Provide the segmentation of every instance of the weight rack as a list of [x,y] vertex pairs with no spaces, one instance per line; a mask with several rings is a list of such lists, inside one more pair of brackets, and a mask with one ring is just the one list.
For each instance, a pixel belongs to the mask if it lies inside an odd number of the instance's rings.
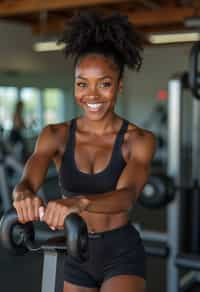
[[[177,188],[174,200],[167,205],[166,220],[166,231],[162,232],[142,230],[139,225],[135,224],[144,242],[145,248],[148,255],[159,256],[166,257],[166,292],[184,292],[188,291],[194,283],[200,283],[200,256],[198,253],[200,246],[200,192],[193,192],[192,214],[191,218],[192,226],[191,240],[193,253],[185,254],[181,252],[181,244],[183,237],[185,225],[184,224],[184,202],[183,189]],[[185,89],[189,89],[191,97],[189,97],[192,103],[192,172],[191,179],[192,183],[197,182],[197,188],[200,184],[200,159],[198,159],[200,152],[200,104],[198,90],[200,87],[200,76],[197,69],[198,63],[198,56],[200,49],[200,41],[192,47],[190,59],[190,73],[175,74],[169,81],[168,86],[168,136],[167,155],[168,159],[167,164],[167,175],[173,179],[175,186],[180,186],[185,185],[185,175],[183,171],[184,163],[183,165],[184,158],[182,148],[184,142],[183,139],[184,105],[183,94]],[[187,273],[180,277],[180,268],[188,269]],[[155,247],[158,242],[160,247]],[[149,246],[149,242],[153,243]],[[191,90],[193,94],[192,97]]]

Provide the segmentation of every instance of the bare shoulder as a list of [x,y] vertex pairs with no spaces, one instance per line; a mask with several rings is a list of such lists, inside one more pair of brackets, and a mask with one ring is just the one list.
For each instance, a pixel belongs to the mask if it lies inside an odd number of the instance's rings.
[[[51,124],[47,126],[46,125],[46,130],[49,134],[50,137],[54,139],[57,138],[58,140],[58,141],[64,137],[68,132],[69,127],[70,123],[70,121],[68,121],[64,122],[55,124]],[[44,129],[45,131],[45,128]]]
[[69,126],[70,122],[68,121],[66,121],[66,122],[54,124],[50,124],[44,127],[39,135],[37,140],[36,142],[35,151],[47,151],[47,153],[50,152],[54,151],[54,152],[58,149],[60,144],[65,140],[68,133]]
[[156,138],[154,134],[152,132],[134,125],[136,124],[129,123],[128,132],[128,143],[130,148],[131,156],[131,157],[135,157],[146,160],[150,160],[153,158],[156,148]]

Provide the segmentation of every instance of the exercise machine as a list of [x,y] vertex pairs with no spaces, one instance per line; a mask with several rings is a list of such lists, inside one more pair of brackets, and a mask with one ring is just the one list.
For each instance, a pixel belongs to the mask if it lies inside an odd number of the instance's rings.
[[192,144],[191,150],[192,156],[192,170],[190,178],[191,183],[192,187],[192,192],[189,193],[190,199],[190,218],[189,216],[190,226],[188,234],[190,240],[190,244],[187,252],[183,252],[180,247],[177,253],[176,259],[175,261],[177,269],[177,274],[180,269],[186,269],[187,271],[179,280],[178,288],[180,292],[186,292],[190,290],[195,284],[200,283],[200,217],[200,161],[199,157],[200,151],[200,72],[198,72],[198,63],[200,52],[200,42],[197,42],[192,48],[190,58],[190,70],[188,78],[188,84],[192,91],[193,96],[192,109],[192,138],[191,136]]
[[10,148],[3,138],[3,136],[1,132],[0,139],[0,191],[1,209],[1,213],[5,212],[11,208],[12,200],[11,196],[10,195],[10,188],[13,183],[11,183],[11,179],[8,174],[8,170],[12,171],[17,177],[22,174],[23,168],[22,164],[18,161],[12,153]]
[[[3,134],[1,130],[0,131],[0,215],[9,210],[12,206],[12,199],[11,194],[14,187],[19,180],[23,172],[24,165],[17,159],[15,153],[13,153],[12,148],[8,141],[7,141],[3,138]],[[41,188],[38,193],[42,198],[45,202],[46,200],[43,189]],[[48,173],[48,177],[52,177],[50,173]]]
[[0,239],[2,246],[10,252],[16,255],[23,255],[29,252],[35,252],[42,251],[44,254],[43,269],[41,289],[41,292],[63,292],[64,280],[64,262],[66,254],[68,254],[81,262],[87,259],[88,241],[88,236],[87,225],[79,215],[75,213],[72,213],[66,216],[64,223],[64,230],[54,231],[49,229],[41,241],[41,236],[38,236],[37,231],[34,227],[32,222],[24,224],[19,223],[16,211],[11,209],[2,216],[0,223]]
[[[156,256],[165,256],[166,264],[166,292],[175,292],[179,291],[184,292],[189,291],[193,284],[200,281],[200,274],[196,271],[200,270],[200,203],[200,159],[198,159],[200,151],[200,84],[200,75],[198,72],[198,58],[200,51],[200,42],[198,42],[191,48],[190,65],[189,73],[185,72],[175,75],[169,80],[168,89],[168,140],[167,151],[168,155],[166,178],[161,175],[157,174],[151,177],[145,188],[140,200],[143,205],[151,207],[166,207],[166,232],[161,232],[144,230],[138,225],[139,230],[148,254]],[[190,132],[192,143],[190,150],[192,154],[192,161],[191,165],[192,171],[192,175],[186,172],[187,165],[185,161],[184,145],[187,139],[185,132]],[[183,252],[183,244],[185,233],[191,230],[190,236],[190,249],[188,253]],[[185,200],[188,195],[191,203],[190,218],[190,225],[188,228],[187,224],[186,211],[188,207]],[[189,272],[180,277],[180,272],[181,268],[187,269]],[[185,90],[189,96],[185,98],[184,94]],[[153,248],[149,248],[150,241]],[[159,247],[155,247],[158,243]]]

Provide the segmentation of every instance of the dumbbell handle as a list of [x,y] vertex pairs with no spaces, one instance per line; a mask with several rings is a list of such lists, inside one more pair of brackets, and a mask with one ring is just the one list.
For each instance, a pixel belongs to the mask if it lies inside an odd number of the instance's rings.
[[[1,241],[3,246],[8,249],[12,248],[11,245],[13,246],[13,241],[11,237],[9,236],[11,235],[9,231],[13,230],[16,236],[16,232],[17,233],[21,234],[21,241],[22,242],[18,241],[18,245],[23,244],[22,240],[26,241],[27,240],[31,245],[31,241],[33,244],[34,238],[34,234],[28,234],[27,228],[23,230],[23,227],[32,225],[32,223],[23,224],[19,223],[17,213],[15,209],[12,209],[5,213],[5,215],[1,218],[0,225],[0,231]],[[54,240],[54,238],[62,237],[66,237],[66,233],[65,230],[59,231],[51,231],[49,228],[49,234],[51,238],[51,240]],[[31,227],[29,228],[30,232],[32,232],[33,231]],[[46,240],[47,241],[48,239],[48,235]]]
[[[27,250],[33,250],[37,249],[34,240],[34,231],[32,222],[26,224],[22,224],[18,222],[18,218],[17,213],[15,209],[11,209],[2,216],[0,223],[0,239],[3,246],[8,250],[13,251],[19,247],[19,246],[23,246],[23,254],[27,248]],[[66,217],[64,223],[64,231],[53,231],[49,228],[49,234],[51,239],[52,247],[55,249],[57,245],[56,239],[60,238],[64,238],[66,242],[58,245],[58,248],[66,250],[73,256],[81,258],[82,251],[87,249],[88,237],[87,231],[87,227],[84,221],[77,213],[72,213]],[[18,241],[16,242],[13,237],[17,235]],[[44,249],[46,244],[40,246]],[[47,238],[48,241],[48,235]]]

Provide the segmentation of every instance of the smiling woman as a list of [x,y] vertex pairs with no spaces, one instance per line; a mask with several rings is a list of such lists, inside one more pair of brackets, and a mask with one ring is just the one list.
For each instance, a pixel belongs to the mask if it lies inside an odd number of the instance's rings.
[[[63,123],[50,125],[44,128],[39,137],[33,154],[27,162],[22,179],[16,187],[13,194],[15,207],[18,213],[19,219],[22,223],[39,219],[39,209],[43,208],[43,219],[52,229],[62,229],[66,215],[75,212],[79,213],[86,222],[89,233],[89,256],[86,262],[81,263],[70,256],[66,256],[65,265],[65,279],[64,292],[105,292],[110,291],[143,292],[145,285],[145,253],[139,234],[129,221],[128,212],[138,197],[148,179],[150,166],[155,150],[155,139],[152,133],[138,127],[115,113],[115,107],[118,93],[123,87],[123,74],[125,65],[135,70],[139,70],[142,62],[141,51],[142,53],[141,39],[129,22],[127,17],[116,14],[109,16],[104,16],[94,13],[82,13],[73,17],[64,34],[62,41],[67,43],[65,53],[67,57],[71,56],[75,57],[74,71],[74,95],[76,102],[83,111],[83,115]],[[62,195],[61,199],[49,202],[47,206],[35,195],[43,182],[49,165],[53,159],[57,169]]]
[[97,119],[104,116],[108,110],[113,111],[116,101],[117,92],[122,89],[122,82],[118,80],[118,71],[112,66],[112,62],[103,56],[100,59],[99,56],[94,54],[86,55],[76,66],[75,75],[75,94],[76,102],[85,110],[85,114],[90,115],[92,120]]

